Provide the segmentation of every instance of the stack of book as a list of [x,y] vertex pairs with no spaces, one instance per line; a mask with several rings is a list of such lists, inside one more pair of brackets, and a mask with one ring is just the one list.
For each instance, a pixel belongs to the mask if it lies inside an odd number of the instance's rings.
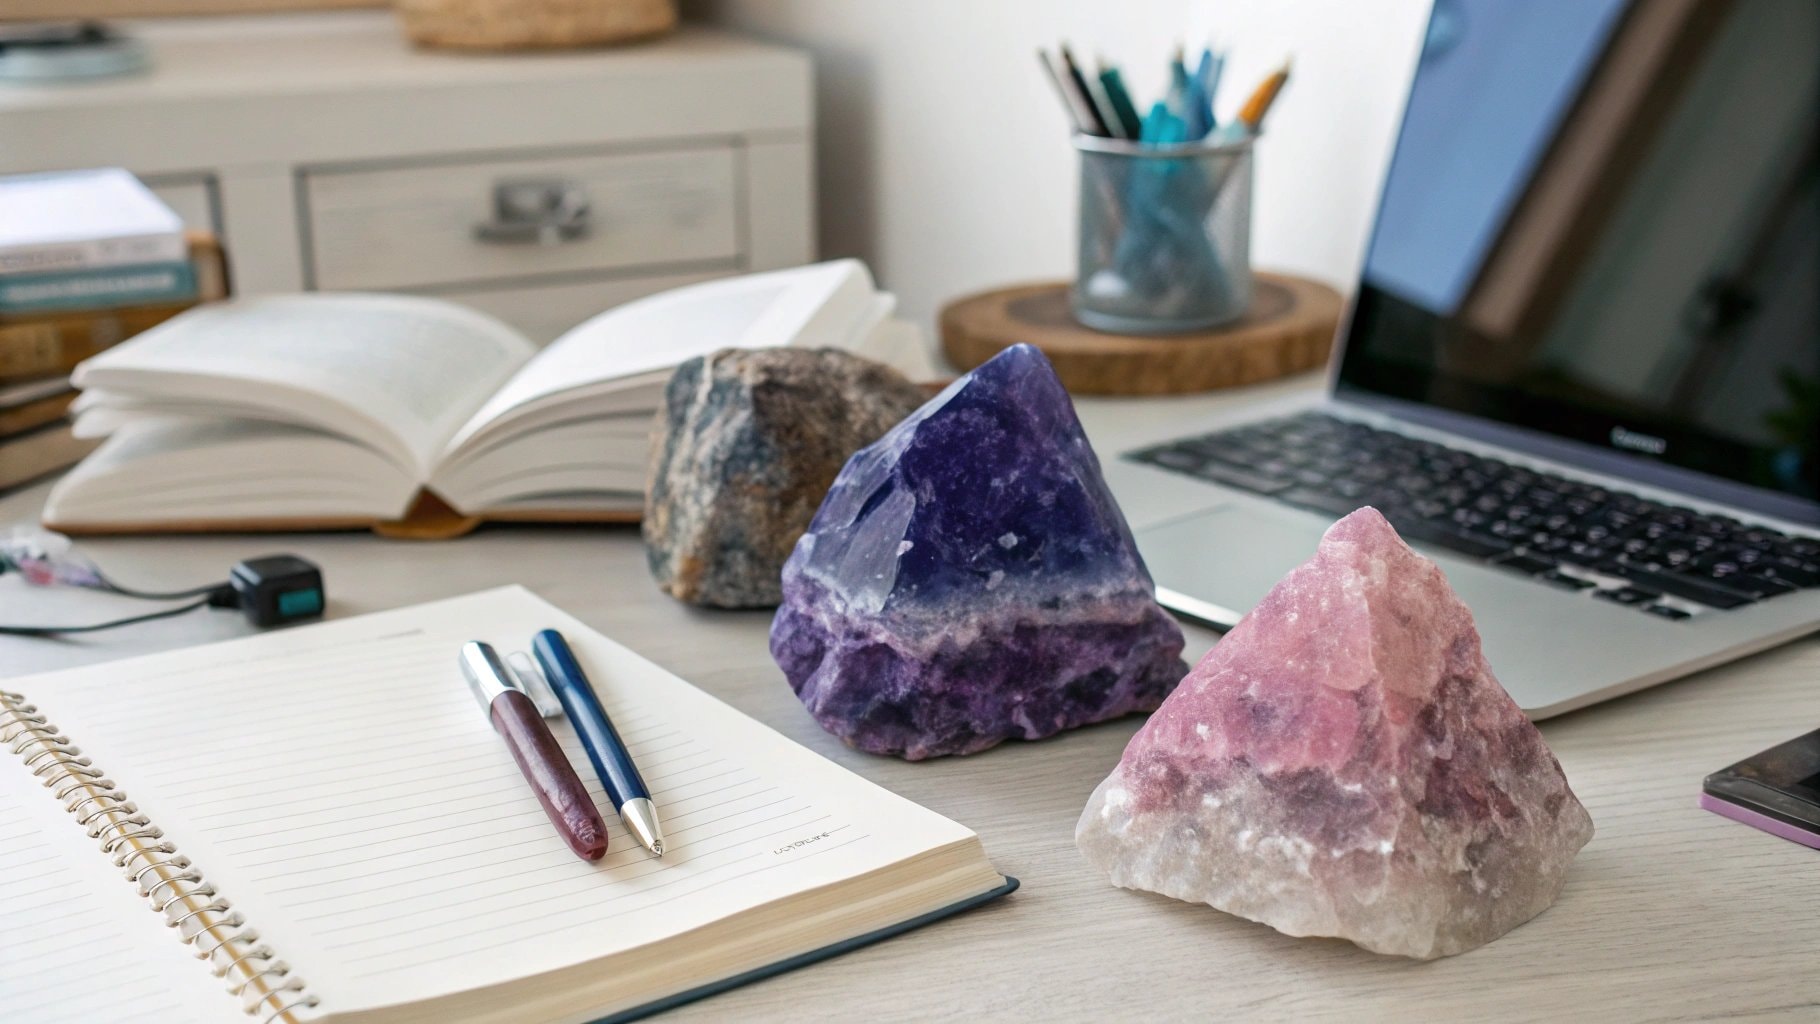
[[200,303],[226,294],[225,262],[218,244],[207,234],[186,234],[179,217],[128,172],[116,169],[0,177],[0,489],[12,487],[74,464],[94,446],[73,436],[68,413],[75,396],[68,374],[78,362]]

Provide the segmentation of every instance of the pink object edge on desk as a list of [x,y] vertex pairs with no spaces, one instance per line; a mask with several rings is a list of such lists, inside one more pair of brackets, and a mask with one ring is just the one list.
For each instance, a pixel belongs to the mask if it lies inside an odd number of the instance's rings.
[[1718,798],[1702,792],[1699,802],[1701,807],[1712,812],[1751,826],[1775,836],[1811,848],[1820,849],[1820,835]]

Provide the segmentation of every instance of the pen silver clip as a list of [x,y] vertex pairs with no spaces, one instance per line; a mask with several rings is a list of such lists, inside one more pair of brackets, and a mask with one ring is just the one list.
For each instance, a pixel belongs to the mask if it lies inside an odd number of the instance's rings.
[[547,679],[531,657],[523,651],[514,651],[508,655],[507,661],[517,680],[520,689],[530,697],[544,719],[556,719],[563,716],[563,708]]
[[489,711],[493,701],[508,690],[523,690],[491,645],[481,641],[469,641],[462,646],[458,659],[462,673],[483,711]]

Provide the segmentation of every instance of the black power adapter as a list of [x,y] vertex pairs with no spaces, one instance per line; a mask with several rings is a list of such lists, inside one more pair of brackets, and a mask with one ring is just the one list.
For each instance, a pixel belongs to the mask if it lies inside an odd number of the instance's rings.
[[264,628],[320,617],[325,609],[325,593],[320,568],[295,555],[279,554],[238,562],[231,570],[228,583],[210,596],[210,607],[238,607],[253,625]]

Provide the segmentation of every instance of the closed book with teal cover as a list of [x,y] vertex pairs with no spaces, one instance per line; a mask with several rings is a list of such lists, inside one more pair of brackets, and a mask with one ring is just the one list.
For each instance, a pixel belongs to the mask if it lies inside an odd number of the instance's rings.
[[90,310],[194,299],[197,295],[197,280],[194,266],[186,261],[0,277],[0,314],[11,314],[74,310]]

